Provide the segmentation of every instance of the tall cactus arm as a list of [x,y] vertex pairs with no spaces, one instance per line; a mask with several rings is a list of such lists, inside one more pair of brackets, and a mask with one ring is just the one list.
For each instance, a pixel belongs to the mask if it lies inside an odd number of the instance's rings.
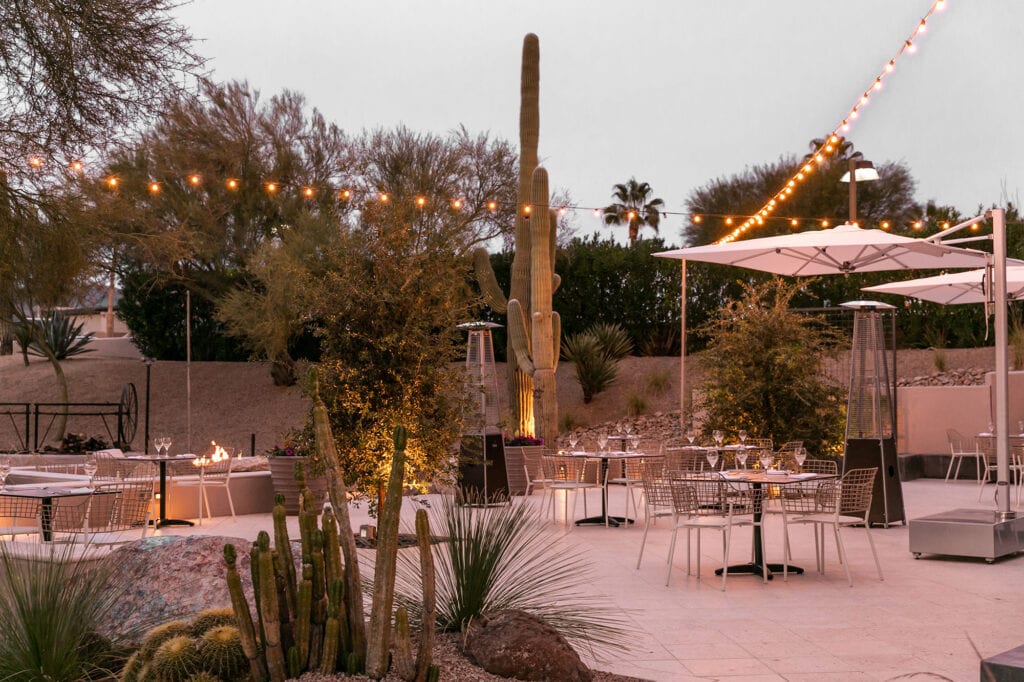
[[[551,209],[549,211],[549,221],[550,225],[549,234],[549,254],[552,273],[551,293],[554,294],[558,289],[561,282],[561,278],[558,274],[553,272],[556,263],[557,241],[558,211]],[[556,359],[558,354],[556,350]]]
[[552,313],[552,330],[553,352],[553,365],[552,369],[556,370],[561,356],[561,327],[560,314],[556,311]]
[[505,313],[507,309],[507,301],[498,283],[490,260],[490,256],[486,249],[479,247],[473,251],[474,267],[477,281],[480,287],[486,303],[490,308],[499,313]]
[[508,311],[509,343],[515,355],[520,370],[532,376],[535,370],[533,361],[530,355],[530,344],[527,327],[528,322],[525,317],[520,301],[516,299],[510,299],[508,303]]

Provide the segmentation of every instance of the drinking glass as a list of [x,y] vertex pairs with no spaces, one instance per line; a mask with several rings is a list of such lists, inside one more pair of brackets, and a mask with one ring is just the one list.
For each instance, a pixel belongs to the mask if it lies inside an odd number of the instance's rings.
[[604,452],[607,446],[608,440],[608,434],[603,432],[597,436],[597,442],[601,451]]
[[628,436],[632,433],[633,427],[632,423],[630,422],[626,422],[623,427],[624,435]]
[[766,471],[770,469],[772,463],[773,457],[773,453],[766,449],[762,450],[759,456],[759,460],[762,470]]
[[1020,420],[1017,422],[1018,428],[1018,434],[1024,435],[1024,420]]
[[89,486],[93,487],[94,478],[98,470],[98,465],[95,459],[91,457],[84,463],[83,469],[89,480]]
[[2,490],[5,484],[11,468],[11,459],[7,456],[2,456],[0,459],[0,490]]
[[991,435],[995,435],[995,427],[994,423],[990,421],[988,424],[988,433]]
[[724,433],[720,430],[713,430],[712,436],[717,445],[721,448],[724,438]]
[[744,446],[736,451],[735,455],[736,459],[739,464],[741,468],[746,469],[746,463],[748,455],[746,448]]
[[686,434],[686,438],[688,439],[690,445],[692,446],[694,442],[696,435],[694,430],[692,427],[687,430]]
[[163,442],[163,453],[165,457],[169,454],[169,450],[172,444],[172,437],[164,437]]
[[748,435],[746,431],[742,429],[738,431],[738,437],[740,441],[741,445],[745,444]]
[[706,458],[712,471],[714,471],[719,459],[719,455],[717,449],[708,449],[706,452]]
[[163,437],[154,437],[153,440],[155,450],[155,454],[159,456],[161,452],[163,441]]
[[576,451],[576,447],[579,441],[579,435],[574,432],[569,435],[569,442],[571,450],[574,452]]
[[807,453],[805,449],[799,446],[794,452],[794,458],[798,466],[802,469],[807,456]]

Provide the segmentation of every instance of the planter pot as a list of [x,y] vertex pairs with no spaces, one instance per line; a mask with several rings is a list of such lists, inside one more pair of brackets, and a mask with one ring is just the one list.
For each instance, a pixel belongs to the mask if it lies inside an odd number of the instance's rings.
[[505,464],[509,493],[513,495],[521,495],[525,494],[528,480],[524,466],[528,462],[537,462],[544,452],[544,445],[528,446],[512,446],[504,445]]
[[307,475],[306,482],[308,487],[311,491],[317,504],[322,504],[326,496],[327,490],[327,481],[325,477],[309,479],[308,470],[309,466],[308,457],[270,457],[268,460],[275,494],[279,493],[284,495],[286,512],[290,515],[297,515],[299,511],[299,495],[298,486],[294,477],[295,462],[302,462]]

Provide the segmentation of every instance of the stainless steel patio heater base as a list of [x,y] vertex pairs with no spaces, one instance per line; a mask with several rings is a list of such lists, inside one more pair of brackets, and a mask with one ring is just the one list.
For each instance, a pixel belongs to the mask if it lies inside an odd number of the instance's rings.
[[922,554],[934,554],[961,557],[983,558],[987,563],[993,563],[998,558],[1016,553],[1024,549],[1024,517],[1002,519],[999,511],[972,509],[955,509],[909,521],[909,547],[915,558],[920,558]]

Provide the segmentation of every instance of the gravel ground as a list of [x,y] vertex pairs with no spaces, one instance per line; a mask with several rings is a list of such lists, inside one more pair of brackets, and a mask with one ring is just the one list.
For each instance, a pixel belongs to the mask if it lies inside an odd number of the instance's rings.
[[[458,637],[453,634],[439,634],[434,649],[433,661],[441,667],[440,680],[447,682],[497,682],[514,679],[493,675],[474,665],[460,653],[457,645]],[[308,673],[298,678],[300,682],[328,682],[336,680],[368,681],[372,679],[366,676],[328,675],[316,673]],[[593,682],[645,682],[641,679],[593,670]],[[401,682],[401,678],[392,673],[383,679],[387,682]]]

